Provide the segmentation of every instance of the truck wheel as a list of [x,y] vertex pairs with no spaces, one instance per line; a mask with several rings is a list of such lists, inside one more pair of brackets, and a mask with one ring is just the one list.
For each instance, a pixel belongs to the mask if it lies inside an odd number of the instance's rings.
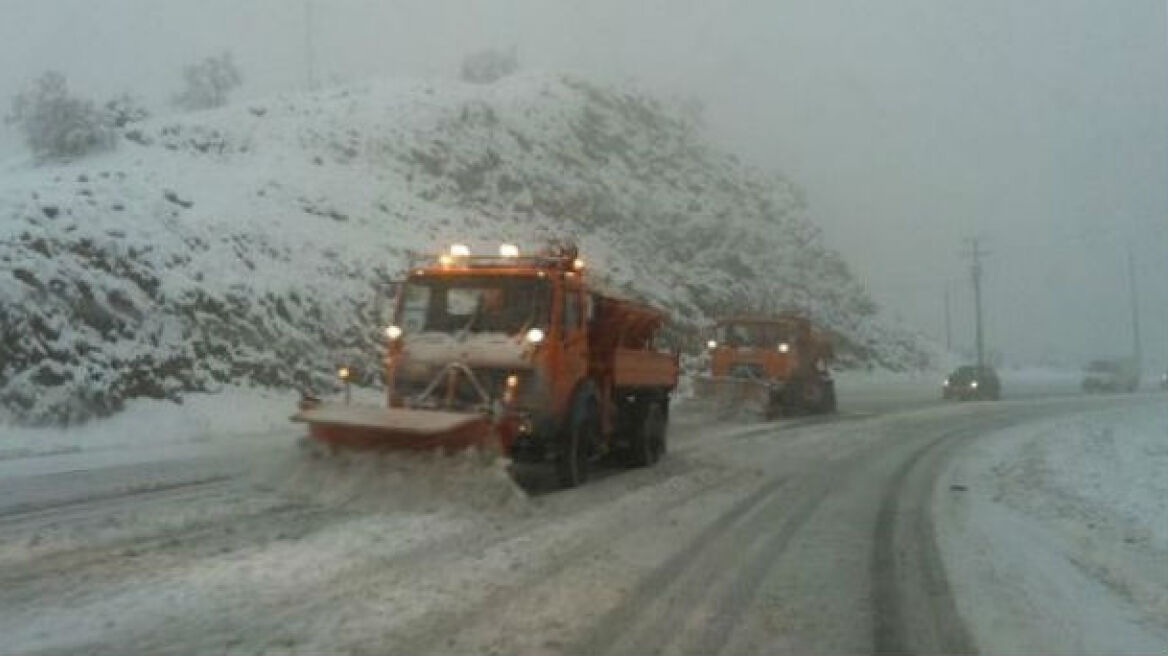
[[571,488],[579,486],[587,480],[588,472],[588,451],[595,438],[598,428],[597,423],[598,417],[596,401],[590,392],[579,396],[573,408],[570,421],[559,440],[555,465],[558,482],[564,488]]
[[655,442],[657,450],[657,458],[658,460],[666,454],[668,450],[668,434],[669,412],[668,399],[662,403],[657,405],[661,412],[661,420],[658,431],[655,436]]
[[780,392],[772,389],[768,392],[767,401],[764,411],[764,419],[769,421],[781,418],[788,414],[789,402],[787,396],[788,392]]
[[820,413],[824,412],[828,400],[826,396],[827,392],[826,386],[817,381],[806,381],[801,385],[802,391],[802,395],[800,399],[802,409],[807,412]]
[[834,381],[829,380],[823,382],[823,401],[820,409],[823,414],[831,414],[836,413],[838,408],[834,385]]
[[665,418],[660,404],[653,402],[648,402],[640,414],[640,423],[635,428],[630,440],[630,464],[635,467],[645,467],[654,464],[660,457],[664,450],[665,428]]

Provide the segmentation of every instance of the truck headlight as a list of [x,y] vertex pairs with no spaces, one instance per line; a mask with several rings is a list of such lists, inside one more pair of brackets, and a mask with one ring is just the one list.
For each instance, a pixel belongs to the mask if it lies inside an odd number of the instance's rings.
[[402,329],[396,325],[391,325],[386,328],[385,333],[386,337],[391,340],[395,340],[401,337],[403,333]]
[[778,345],[778,351],[781,353],[788,353],[790,349],[790,344],[783,342]]
[[503,399],[504,403],[510,404],[514,402],[517,396],[520,380],[518,374],[509,374],[505,380],[505,388],[503,392]]
[[718,342],[715,340],[710,339],[707,343],[707,345],[708,349],[712,350],[718,347]]
[[545,335],[544,331],[538,328],[532,328],[526,333],[525,337],[528,342],[532,344],[539,344],[545,339]]

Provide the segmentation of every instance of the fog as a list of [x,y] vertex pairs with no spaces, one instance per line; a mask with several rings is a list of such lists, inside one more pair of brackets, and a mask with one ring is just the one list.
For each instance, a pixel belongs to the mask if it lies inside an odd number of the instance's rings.
[[[613,80],[633,79],[667,96],[700,100],[710,137],[760,167],[786,175],[807,189],[812,215],[888,312],[945,344],[944,298],[949,288],[954,349],[970,349],[973,331],[967,238],[978,237],[984,249],[987,346],[1013,364],[1051,360],[1073,365],[1097,355],[1126,354],[1131,348],[1127,254],[1134,259],[1147,367],[1168,364],[1168,16],[1162,0],[989,0],[975,3],[937,0],[574,0],[312,0],[0,0],[0,100],[49,67],[66,73],[74,89],[93,96],[132,91],[163,112],[185,63],[231,49],[245,74],[245,98],[384,76],[453,76],[464,53],[486,47],[516,47],[525,69],[570,70]],[[0,137],[0,154],[21,158],[19,139],[8,129]]]

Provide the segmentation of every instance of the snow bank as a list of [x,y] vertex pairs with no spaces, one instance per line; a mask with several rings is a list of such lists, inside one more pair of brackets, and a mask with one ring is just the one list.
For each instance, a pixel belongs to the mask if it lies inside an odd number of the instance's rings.
[[125,410],[117,415],[92,422],[81,428],[0,426],[0,461],[98,450],[157,447],[182,443],[235,442],[275,433],[286,437],[295,431],[287,419],[293,411],[296,397],[290,393],[259,389],[230,387],[217,394],[189,394],[179,403],[149,399],[137,399],[127,403]]
[[979,440],[939,483],[936,513],[949,567],[960,572],[949,580],[966,582],[968,589],[959,592],[963,613],[986,642],[981,650],[996,653],[1042,650],[1085,653],[1153,653],[1168,643],[1168,475],[1168,405],[1158,402],[1087,414],[1005,432]]

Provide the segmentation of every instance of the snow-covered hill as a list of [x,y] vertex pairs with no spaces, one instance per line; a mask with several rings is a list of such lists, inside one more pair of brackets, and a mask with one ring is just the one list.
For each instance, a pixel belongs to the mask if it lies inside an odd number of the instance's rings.
[[170,398],[231,383],[300,388],[330,386],[332,366],[341,361],[372,362],[382,318],[375,316],[377,287],[399,275],[410,251],[428,252],[456,240],[487,247],[509,240],[531,247],[556,236],[577,238],[593,269],[610,275],[612,282],[673,310],[682,332],[723,311],[799,307],[839,332],[844,362],[899,369],[923,366],[927,357],[908,332],[888,327],[838,254],[825,247],[796,186],[748,168],[707,143],[683,115],[636,91],[599,86],[576,78],[531,74],[484,86],[444,82],[398,82],[265,101],[132,125],[116,151],[67,165],[6,170],[0,187],[0,404],[8,418],[24,422],[75,421],[116,411],[128,397]]

